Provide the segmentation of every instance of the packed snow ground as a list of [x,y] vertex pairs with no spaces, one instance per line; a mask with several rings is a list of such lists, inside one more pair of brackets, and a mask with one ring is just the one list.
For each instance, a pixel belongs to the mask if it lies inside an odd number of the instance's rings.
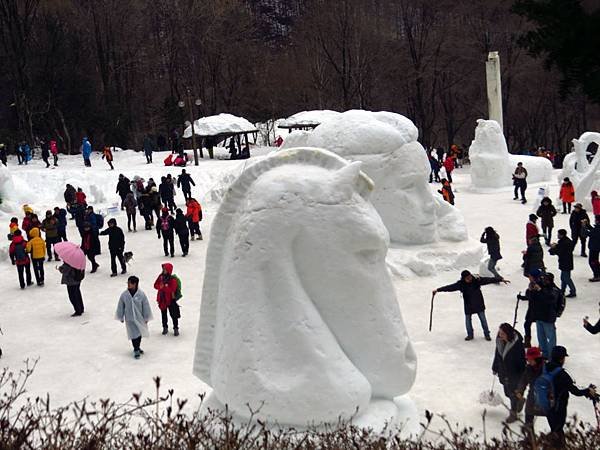
[[[82,284],[85,314],[78,318],[71,318],[72,309],[54,263],[46,263],[46,285],[42,288],[33,286],[23,291],[19,289],[16,270],[5,257],[0,262],[0,277],[3,286],[0,345],[4,353],[0,365],[18,371],[26,359],[40,359],[28,386],[31,396],[49,394],[55,406],[84,398],[126,400],[133,392],[154,393],[153,377],[161,376],[163,388],[174,388],[176,396],[189,398],[195,406],[199,403],[198,395],[208,388],[191,374],[201,299],[200,295],[211,220],[227,183],[243,170],[246,161],[202,160],[200,166],[187,168],[196,182],[193,194],[202,202],[205,218],[200,224],[206,240],[191,242],[190,255],[183,259],[179,248],[174,259],[163,257],[162,244],[154,231],[145,231],[138,214],[138,233],[127,233],[125,215],[117,211],[117,220],[126,233],[127,249],[135,254],[128,273],[141,277],[140,288],[146,292],[153,306],[154,320],[149,324],[151,337],[141,342],[145,353],[141,360],[134,360],[124,325],[114,319],[117,300],[126,286],[126,275],[110,279],[110,261],[105,237],[101,237],[104,252],[97,259],[101,266],[97,274],[87,274]],[[473,318],[476,339],[465,343],[463,301],[458,293],[441,293],[436,296],[432,333],[428,332],[429,309],[432,289],[456,281],[463,266],[452,270],[425,277],[393,277],[403,316],[418,357],[417,380],[410,394],[423,420],[425,410],[446,415],[452,423],[473,427],[481,435],[483,406],[478,403],[479,394],[492,384],[491,366],[495,343],[484,341],[477,317]],[[512,322],[517,292],[526,290],[527,282],[520,269],[527,215],[532,211],[537,188],[531,185],[528,191],[530,203],[523,205],[513,200],[510,189],[485,195],[469,191],[469,168],[454,171],[457,206],[464,215],[471,238],[477,239],[486,226],[491,225],[500,233],[503,258],[499,264],[501,272],[513,284],[484,287],[488,321],[493,331],[502,322]],[[152,177],[158,182],[163,174],[180,174],[181,168],[163,167],[161,154],[155,154],[155,164],[146,166],[143,154],[127,151],[115,153],[114,172],[95,153],[91,168],[84,168],[80,157],[62,157],[57,169],[45,169],[38,159],[27,166],[10,165],[15,184],[23,187],[31,198],[24,199],[16,192],[19,202],[26,200],[42,218],[46,209],[63,205],[62,196],[65,182],[71,180],[102,200],[97,206],[106,211],[120,200],[114,192],[118,175]],[[590,275],[587,259],[576,256],[574,278],[578,291],[577,299],[570,299],[565,312],[558,322],[558,342],[570,350],[566,368],[580,384],[598,383],[596,367],[600,364],[600,341],[582,328],[581,319],[588,314],[593,322],[598,318],[597,287],[587,281]],[[169,260],[184,283],[179,337],[161,335],[160,313],[156,305],[153,284],[162,263]],[[499,407],[488,409],[486,423],[488,436],[499,433],[507,411]],[[595,421],[591,403],[585,399],[571,398],[569,412],[589,421]],[[546,266],[558,275],[556,256],[545,255]],[[568,228],[568,215],[556,216],[556,228]],[[71,220],[67,235],[79,243],[77,230]],[[521,330],[527,304],[520,303],[518,326]],[[7,232],[10,215],[0,213],[1,227]],[[545,420],[537,420],[536,429],[547,429]],[[559,189],[552,181],[550,187],[553,200]],[[179,191],[175,201],[182,206],[182,195]],[[472,242],[451,245],[471,247]],[[252,152],[259,157],[268,149]],[[438,418],[435,423],[442,429],[442,423]]]

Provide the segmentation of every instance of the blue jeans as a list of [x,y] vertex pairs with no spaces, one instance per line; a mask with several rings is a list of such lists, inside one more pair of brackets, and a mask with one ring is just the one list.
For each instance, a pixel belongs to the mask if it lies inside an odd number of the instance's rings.
[[[485,336],[489,336],[490,332],[485,314],[485,310],[481,312],[477,313]],[[465,321],[467,336],[472,337],[474,332],[472,324],[472,314],[465,314]]]
[[576,288],[572,280],[571,275],[571,271],[561,271],[561,289],[563,293],[565,293],[567,286],[569,289],[569,293],[574,294],[576,293]]
[[537,334],[538,340],[539,345],[545,358],[550,359],[552,350],[556,345],[556,331],[555,324],[547,322],[540,321],[536,321]]

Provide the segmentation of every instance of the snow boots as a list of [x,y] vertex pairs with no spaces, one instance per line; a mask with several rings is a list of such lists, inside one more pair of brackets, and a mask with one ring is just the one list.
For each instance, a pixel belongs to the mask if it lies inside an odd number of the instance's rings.
[[167,327],[163,327],[162,335],[167,335],[168,333],[168,329]]
[[179,336],[179,330],[180,329],[176,328],[174,330],[174,336]]

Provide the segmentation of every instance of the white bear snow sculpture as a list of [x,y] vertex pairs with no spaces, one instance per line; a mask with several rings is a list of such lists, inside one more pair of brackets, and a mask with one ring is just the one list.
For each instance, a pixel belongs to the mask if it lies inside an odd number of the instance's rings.
[[360,163],[350,163],[332,153],[318,149],[298,148],[275,153],[247,168],[229,189],[212,224],[206,263],[199,328],[195,354],[194,373],[213,388],[208,404],[228,407],[235,417],[247,420],[251,414],[247,406],[260,410],[254,418],[287,425],[304,426],[310,423],[335,422],[339,417],[350,418],[359,407],[359,417],[370,414],[385,400],[388,411],[397,409],[391,399],[407,392],[413,383],[416,370],[416,357],[408,337],[385,262],[389,234],[368,198],[373,183],[360,170]]
[[512,174],[518,162],[522,162],[528,173],[527,182],[532,183],[549,181],[552,176],[552,165],[548,158],[509,154],[505,138],[497,121],[478,119],[474,138],[469,149],[469,158],[471,162],[471,181],[474,188],[493,189],[512,186]]
[[325,148],[349,160],[363,162],[362,169],[376,184],[371,199],[389,232],[391,241],[400,244],[426,244],[439,240],[460,241],[468,239],[467,231],[464,219],[458,209],[443,201],[438,194],[434,195],[428,181],[430,166],[425,150],[417,140],[418,130],[411,120],[399,114],[387,112],[373,112],[361,110],[351,110],[325,120],[311,133],[304,138],[307,146]]

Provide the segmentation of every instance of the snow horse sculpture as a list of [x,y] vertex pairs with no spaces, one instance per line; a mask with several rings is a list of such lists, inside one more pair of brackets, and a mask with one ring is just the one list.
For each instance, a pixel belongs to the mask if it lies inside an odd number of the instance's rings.
[[194,365],[194,374],[214,389],[207,402],[213,409],[226,405],[235,417],[244,421],[250,418],[249,406],[258,412],[254,418],[292,426],[335,422],[340,418],[364,417],[390,420],[398,411],[392,399],[408,392],[415,378],[416,357],[406,331],[385,261],[389,240],[388,232],[368,198],[373,186],[371,180],[360,170],[361,162],[351,163],[328,151],[311,148],[297,148],[279,152],[250,166],[230,187],[213,222],[207,255],[201,310]]

